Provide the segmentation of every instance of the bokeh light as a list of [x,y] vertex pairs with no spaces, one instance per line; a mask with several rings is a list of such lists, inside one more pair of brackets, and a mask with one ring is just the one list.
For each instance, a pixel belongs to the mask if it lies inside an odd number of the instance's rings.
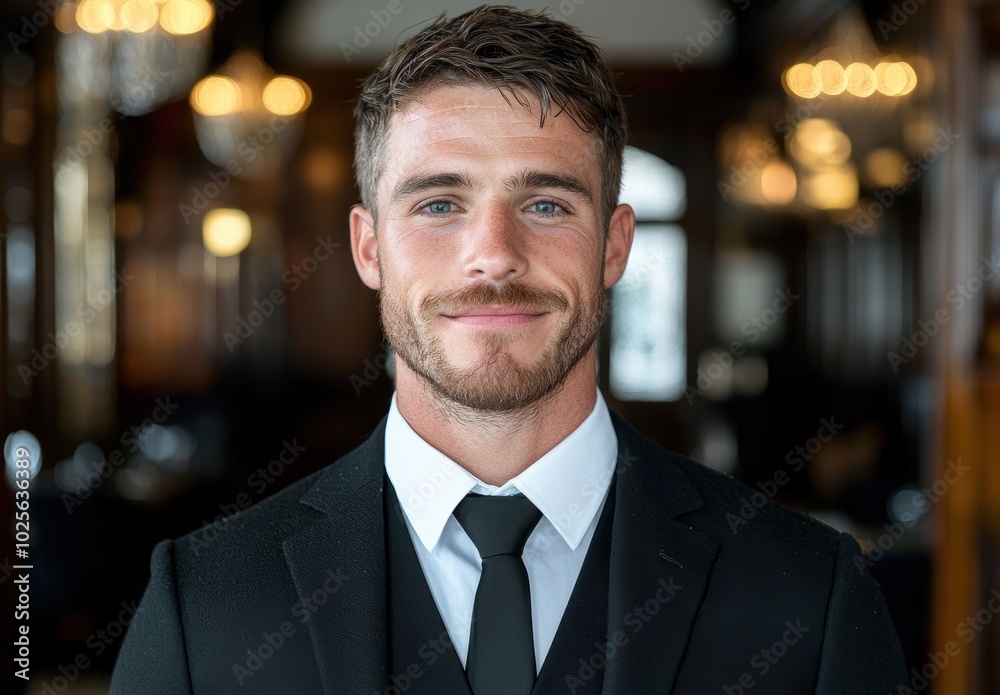
[[821,90],[816,73],[812,65],[804,63],[799,63],[789,68],[784,75],[784,79],[785,85],[788,91],[797,96],[805,98],[814,98],[820,94]]
[[311,100],[311,92],[306,84],[297,78],[286,76],[276,76],[267,83],[263,90],[262,99],[264,106],[273,113],[279,115],[293,115],[306,109]]
[[206,248],[213,255],[219,257],[226,257],[236,255],[243,251],[249,244],[251,237],[251,223],[248,214],[242,210],[229,208],[217,208],[206,213],[203,223],[203,241]]
[[897,97],[911,93],[917,85],[917,76],[913,66],[904,61],[881,61],[874,68],[863,62],[853,62],[845,66],[835,60],[822,60],[814,66],[808,63],[797,63],[786,70],[782,76],[783,86],[789,94],[808,99],[817,98],[821,93],[836,95],[846,92],[859,97],[869,97],[877,92],[883,95]]
[[156,26],[158,15],[157,6],[150,0],[128,0],[121,6],[119,14],[123,28],[134,33],[142,33],[151,29]]
[[869,66],[863,63],[857,62],[849,64],[845,70],[845,74],[848,92],[859,97],[866,97],[872,94],[876,91],[876,78],[874,70]]
[[198,113],[208,116],[224,115],[235,112],[240,106],[240,90],[238,85],[233,79],[220,75],[211,75],[199,81],[192,90],[190,100],[191,105]]
[[160,23],[164,30],[174,35],[186,35],[196,33],[209,26],[214,16],[213,6],[205,0],[170,0],[160,9]]
[[113,4],[108,0],[83,0],[76,9],[76,22],[79,27],[88,33],[97,34],[110,30],[116,22],[117,11]]
[[797,190],[797,182],[795,172],[789,164],[779,160],[773,160],[765,165],[761,171],[760,184],[761,195],[766,202],[776,205],[786,205],[792,202],[795,198]]
[[818,83],[822,92],[831,95],[841,94],[847,88],[847,79],[845,69],[841,64],[834,60],[824,60],[817,63],[814,69]]

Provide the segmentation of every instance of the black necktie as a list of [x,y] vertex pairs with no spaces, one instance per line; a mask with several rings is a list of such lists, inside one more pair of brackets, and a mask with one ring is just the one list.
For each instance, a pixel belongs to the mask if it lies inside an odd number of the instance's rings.
[[502,496],[486,496],[470,493],[456,507],[454,515],[476,546],[482,558],[482,573],[475,597],[472,617],[470,641],[466,670],[474,695],[528,695],[533,687],[536,676],[531,616],[529,580],[521,556],[525,543],[542,514],[524,495]]

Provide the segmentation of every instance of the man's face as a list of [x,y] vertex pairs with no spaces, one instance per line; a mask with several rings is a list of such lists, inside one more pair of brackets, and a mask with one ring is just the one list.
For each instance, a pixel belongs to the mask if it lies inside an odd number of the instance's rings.
[[625,205],[616,210],[607,242],[600,212],[601,174],[595,141],[568,117],[548,118],[540,129],[538,103],[532,100],[530,111],[511,99],[512,107],[496,89],[473,86],[447,86],[432,89],[393,116],[386,145],[386,167],[378,183],[378,230],[371,229],[371,215],[357,207],[352,214],[352,246],[363,281],[378,291],[384,331],[404,365],[446,398],[471,409],[498,412],[519,409],[554,391],[593,346],[604,312],[604,290],[619,279],[631,240],[631,210]]

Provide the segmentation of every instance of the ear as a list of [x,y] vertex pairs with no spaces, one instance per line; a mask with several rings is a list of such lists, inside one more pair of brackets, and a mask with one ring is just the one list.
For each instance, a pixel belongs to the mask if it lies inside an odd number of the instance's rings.
[[353,259],[358,273],[362,281],[371,289],[378,290],[381,284],[378,256],[378,241],[372,216],[366,208],[360,205],[356,205],[351,208],[349,218],[350,234]]
[[604,261],[604,287],[609,288],[618,282],[624,272],[633,240],[636,222],[634,212],[630,206],[625,203],[616,207],[612,215],[606,237]]

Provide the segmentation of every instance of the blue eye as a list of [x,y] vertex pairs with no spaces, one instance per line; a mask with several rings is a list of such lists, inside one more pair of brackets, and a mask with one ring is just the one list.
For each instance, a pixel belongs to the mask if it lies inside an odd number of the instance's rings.
[[556,215],[559,209],[557,205],[552,202],[543,201],[541,202],[537,202],[531,205],[531,208],[537,213],[544,215]]
[[452,203],[445,201],[438,201],[428,204],[427,209],[431,214],[444,214],[452,211]]

